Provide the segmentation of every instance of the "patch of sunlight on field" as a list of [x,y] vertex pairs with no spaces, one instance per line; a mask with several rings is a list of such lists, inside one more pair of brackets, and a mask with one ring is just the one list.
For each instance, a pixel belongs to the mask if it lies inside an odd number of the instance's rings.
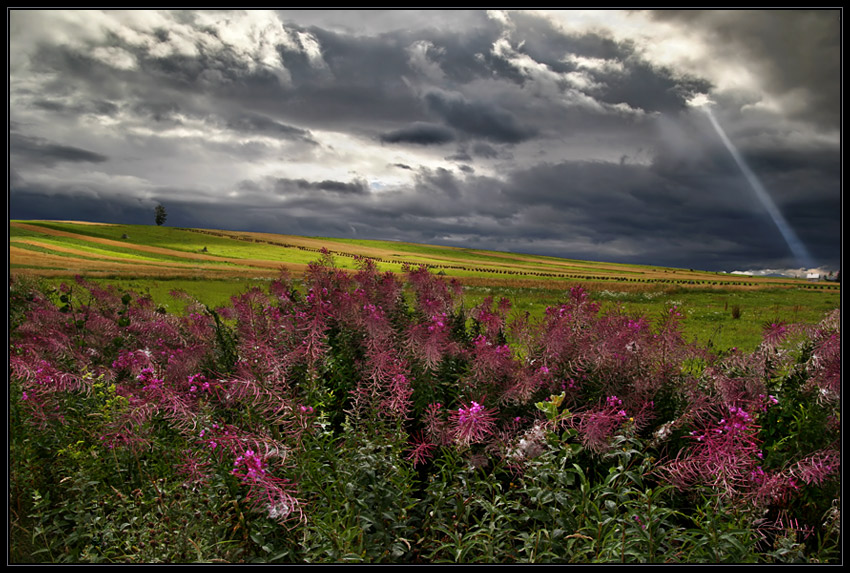
[[[172,291],[182,291],[199,302],[212,308],[217,308],[230,305],[232,297],[257,287],[267,292],[271,279],[204,279],[194,280],[181,278],[177,279],[108,279],[92,278],[87,280],[100,285],[112,286],[123,292],[131,292],[143,296],[147,295],[158,305],[170,312],[181,314],[186,310],[187,302],[172,296]],[[73,281],[59,278],[44,278],[44,283],[57,289],[63,283],[73,285]]]
[[[10,241],[11,244],[23,249],[63,256],[72,256],[83,259],[92,260],[103,260],[103,257],[143,261],[154,261],[177,262],[184,260],[177,257],[170,257],[162,255],[146,255],[124,249],[104,247],[93,247],[82,241],[77,241],[70,239],[54,239],[40,238],[30,243],[19,241]],[[87,256],[75,253],[72,255],[66,251],[56,249],[50,247],[70,247],[81,253],[87,253],[93,256]]]

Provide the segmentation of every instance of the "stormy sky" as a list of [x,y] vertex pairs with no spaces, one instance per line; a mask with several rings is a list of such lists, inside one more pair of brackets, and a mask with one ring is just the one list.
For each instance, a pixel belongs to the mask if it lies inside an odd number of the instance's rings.
[[376,11],[45,11],[9,10],[9,216],[15,219],[73,219],[153,225],[155,205],[166,206],[169,226],[232,229],[316,236],[385,239],[719,271],[815,268],[839,270],[841,230],[841,11]]

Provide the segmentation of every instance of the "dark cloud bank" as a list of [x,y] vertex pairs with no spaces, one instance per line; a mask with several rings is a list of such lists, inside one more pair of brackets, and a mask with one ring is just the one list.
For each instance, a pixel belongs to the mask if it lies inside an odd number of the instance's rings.
[[376,13],[373,21],[356,26],[358,11],[348,21],[315,12],[268,14],[266,20],[235,14],[231,23],[248,26],[250,41],[242,44],[194,12],[162,16],[174,28],[147,25],[127,14],[128,34],[109,34],[62,20],[35,39],[22,35],[45,15],[11,11],[10,47],[27,57],[10,65],[10,218],[74,219],[151,225],[155,204],[166,205],[169,225],[329,236],[389,239],[543,254],[575,258],[718,270],[800,267],[703,112],[689,103],[700,93],[714,101],[713,111],[820,267],[840,269],[841,220],[840,87],[840,36],[834,12],[651,12],[645,20],[667,23],[718,41],[715,57],[748,58],[763,91],[726,88],[715,77],[657,62],[634,42],[594,30],[566,31],[549,17],[511,13],[508,23],[480,12],[463,12],[453,24],[445,13],[426,11],[414,25],[393,11]]

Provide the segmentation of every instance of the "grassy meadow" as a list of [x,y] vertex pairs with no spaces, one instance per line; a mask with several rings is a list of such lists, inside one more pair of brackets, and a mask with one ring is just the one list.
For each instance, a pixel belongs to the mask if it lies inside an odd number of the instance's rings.
[[823,282],[813,283],[800,279],[745,277],[693,270],[593,262],[386,241],[300,237],[274,234],[176,228],[145,225],[115,225],[44,221],[12,221],[10,225],[10,273],[40,276],[55,287],[77,274],[108,284],[150,295],[156,303],[173,312],[181,312],[186,304],[171,297],[173,290],[183,291],[210,307],[226,306],[232,296],[254,286],[269,284],[284,269],[297,279],[324,247],[333,253],[336,267],[352,271],[357,268],[356,255],[373,258],[379,271],[402,272],[404,265],[427,265],[433,273],[463,282],[466,305],[475,306],[487,297],[510,299],[514,313],[539,319],[546,308],[563,301],[571,286],[582,285],[606,312],[618,311],[654,319],[672,305],[679,306],[686,318],[682,326],[688,338],[719,351],[735,347],[752,351],[760,342],[764,323],[817,323],[827,312],[840,306],[840,284]]

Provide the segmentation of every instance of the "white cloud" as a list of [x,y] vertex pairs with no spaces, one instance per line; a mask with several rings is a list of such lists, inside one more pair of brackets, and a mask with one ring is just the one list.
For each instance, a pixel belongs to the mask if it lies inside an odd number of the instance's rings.
[[319,69],[327,69],[327,65],[323,58],[320,44],[314,35],[306,32],[298,32],[297,37],[302,50],[307,57],[313,67]]
[[408,54],[408,61],[411,67],[415,69],[432,81],[439,82],[443,80],[445,76],[438,62],[434,61],[428,54],[439,54],[444,53],[442,49],[435,46],[432,42],[425,40],[420,40],[411,44],[406,50]]
[[801,267],[802,268],[766,269],[755,269],[743,271],[733,271],[729,274],[749,276],[757,276],[761,277],[768,276],[776,276],[794,278],[810,278],[811,275],[816,275],[820,279],[826,279],[831,275],[835,273],[835,269],[831,269],[826,267],[821,267],[808,269]]
[[180,12],[141,10],[113,11],[49,11],[32,14],[19,11],[11,13],[10,34],[16,48],[15,67],[27,65],[29,56],[41,42],[62,45],[85,52],[111,66],[121,69],[130,69],[134,64],[131,55],[119,48],[102,46],[109,34],[132,46],[144,49],[153,57],[161,58],[175,55],[191,57],[198,56],[201,52],[226,50],[253,70],[265,69],[275,74],[284,82],[290,82],[290,76],[278,51],[278,46],[284,46],[288,49],[303,52],[315,67],[324,67],[319,43],[313,35],[303,32],[294,35],[287,30],[273,11],[244,11]]
[[95,49],[90,53],[93,57],[116,69],[129,70],[136,68],[138,63],[134,55],[121,48],[111,46],[109,47],[102,46]]
[[[668,67],[676,73],[690,75],[698,72],[701,76],[709,78],[719,91],[734,90],[759,91],[758,78],[745,60],[736,60],[718,56],[726,44],[719,39],[712,37],[696,26],[684,26],[679,22],[674,23],[658,21],[642,11],[606,10],[534,10],[530,12],[547,18],[563,31],[576,34],[582,34],[592,31],[606,35],[619,42],[627,42],[634,46],[640,56],[656,65]],[[606,65],[587,59],[581,63],[587,66]]]
[[619,61],[601,58],[595,58],[580,56],[573,54],[567,54],[563,60],[574,64],[580,69],[586,69],[596,71],[601,71],[606,73],[621,72],[625,69],[623,63]]
[[488,18],[498,22],[507,27],[512,27],[507,11],[503,10],[488,10],[487,13]]

